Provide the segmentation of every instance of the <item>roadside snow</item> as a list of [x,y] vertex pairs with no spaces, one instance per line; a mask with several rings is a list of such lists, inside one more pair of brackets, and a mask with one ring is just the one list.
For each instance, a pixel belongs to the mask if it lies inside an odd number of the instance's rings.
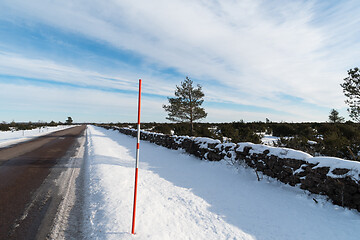
[[0,131],[0,147],[5,147],[22,142],[24,142],[43,135],[49,134],[49,133],[65,129],[71,127],[73,127],[73,125],[63,125],[59,126],[53,127],[48,127],[38,128],[30,130],[9,131]]
[[319,203],[317,204],[301,190],[267,179],[258,182],[252,170],[230,167],[224,162],[214,162],[202,161],[181,151],[170,150],[147,142],[141,142],[136,227],[136,236],[130,234],[131,227],[134,179],[135,151],[136,139],[115,131],[89,126],[87,132],[88,139],[85,175],[86,179],[86,210],[84,227],[87,234],[86,239],[232,239],[280,240],[297,239],[348,239],[357,239],[360,234],[360,214],[331,204],[317,196]]
[[82,214],[81,209],[83,202],[83,198],[79,196],[83,194],[82,180],[83,176],[81,169],[83,165],[85,150],[85,145],[86,137],[82,135],[78,140],[79,145],[74,156],[67,160],[66,164],[62,167],[61,173],[55,181],[57,187],[59,187],[58,194],[62,200],[59,205],[51,230],[49,239],[63,240],[70,239],[82,239],[80,228],[82,219]]

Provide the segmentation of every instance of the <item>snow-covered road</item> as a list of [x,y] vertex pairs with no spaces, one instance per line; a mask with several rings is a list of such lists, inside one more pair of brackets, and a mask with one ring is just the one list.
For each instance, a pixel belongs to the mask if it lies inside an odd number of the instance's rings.
[[135,150],[136,139],[115,131],[89,126],[87,132],[87,150],[85,176],[86,180],[85,217],[84,228],[88,239],[230,239],[272,239],[276,240],[301,239],[348,239],[360,239],[360,213],[347,210],[320,199],[318,205],[312,200],[313,196],[307,196],[303,191],[272,180],[264,179],[258,182],[253,170],[240,168],[239,170],[222,162],[214,162],[202,161],[181,151],[170,150],[147,142],[141,142],[136,227],[136,236],[130,235],[131,227],[134,180]]

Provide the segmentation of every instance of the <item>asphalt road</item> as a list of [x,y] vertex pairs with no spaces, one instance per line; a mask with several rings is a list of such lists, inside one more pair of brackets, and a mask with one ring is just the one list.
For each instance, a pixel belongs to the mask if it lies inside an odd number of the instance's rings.
[[84,133],[86,126],[77,126],[34,139],[30,141],[5,148],[0,149],[0,239],[46,239],[52,226],[58,207],[62,200],[62,197],[58,190],[59,186],[55,183],[60,174],[67,169],[66,163],[75,153],[80,144],[78,140]]

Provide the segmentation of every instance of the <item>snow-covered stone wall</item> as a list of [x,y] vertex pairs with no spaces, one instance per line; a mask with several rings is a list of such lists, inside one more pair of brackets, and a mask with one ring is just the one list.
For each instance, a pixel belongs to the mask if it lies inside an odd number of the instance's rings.
[[[315,194],[327,195],[334,204],[360,211],[360,162],[350,161],[342,159],[330,157],[313,157],[306,153],[292,149],[271,147],[265,145],[249,143],[222,143],[218,140],[208,138],[181,136],[173,136],[143,131],[141,131],[141,140],[145,140],[170,149],[183,149],[187,152],[205,160],[214,161],[227,160],[233,162],[243,162],[255,170],[292,186],[296,186]],[[124,134],[131,135],[136,137],[136,130],[127,128],[113,128]]]

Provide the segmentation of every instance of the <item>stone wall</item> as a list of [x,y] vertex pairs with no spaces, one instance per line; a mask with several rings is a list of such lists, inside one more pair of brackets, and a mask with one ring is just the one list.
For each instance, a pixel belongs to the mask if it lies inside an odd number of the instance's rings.
[[[360,211],[360,163],[336,158],[324,157],[313,157],[306,153],[290,149],[282,148],[276,148],[263,145],[248,143],[222,143],[218,140],[206,138],[199,138],[183,136],[173,136],[142,131],[141,134],[141,139],[171,149],[183,149],[187,152],[201,159],[213,161],[227,160],[233,162],[239,161],[244,163],[255,170],[289,185],[299,187],[312,193],[326,195],[334,204]],[[136,130],[125,128],[111,128],[127,135],[137,136]]]

